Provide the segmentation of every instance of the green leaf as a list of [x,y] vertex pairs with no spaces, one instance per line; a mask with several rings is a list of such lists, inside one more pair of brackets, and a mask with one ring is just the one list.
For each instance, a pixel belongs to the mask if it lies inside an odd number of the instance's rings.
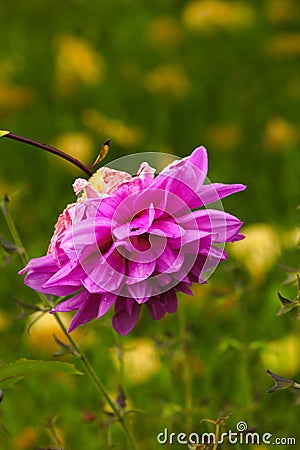
[[34,374],[43,373],[51,373],[55,372],[66,373],[76,375],[82,375],[82,373],[72,364],[64,362],[56,361],[30,360],[23,358],[11,363],[0,367],[0,385],[2,389],[9,387],[26,376]]
[[10,131],[2,130],[0,130],[0,137],[2,137],[10,133]]

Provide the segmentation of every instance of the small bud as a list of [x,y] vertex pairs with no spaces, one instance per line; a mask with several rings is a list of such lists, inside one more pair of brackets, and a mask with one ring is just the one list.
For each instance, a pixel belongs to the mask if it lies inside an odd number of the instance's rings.
[[104,143],[101,148],[98,156],[95,161],[89,168],[90,170],[92,169],[100,162],[105,158],[109,150],[110,140],[111,139],[107,139]]
[[3,249],[6,253],[11,254],[15,253],[19,251],[18,246],[13,243],[7,241],[2,237],[0,235],[0,239],[1,245]]
[[10,200],[7,194],[5,194],[3,198],[1,200],[1,208],[4,215],[6,217],[8,213],[8,206],[7,206]]
[[121,411],[126,409],[126,395],[122,387],[123,386],[119,386],[118,394],[116,400],[116,404]]
[[10,132],[11,131],[1,130],[0,131],[0,137],[2,137],[9,134]]

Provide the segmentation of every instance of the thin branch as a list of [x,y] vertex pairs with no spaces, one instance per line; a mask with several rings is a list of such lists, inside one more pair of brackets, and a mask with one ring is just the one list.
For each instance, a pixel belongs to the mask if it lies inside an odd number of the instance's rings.
[[14,140],[42,149],[58,156],[68,161],[79,168],[83,171],[90,177],[93,175],[93,172],[85,165],[81,162],[75,158],[55,148],[39,142],[25,137],[14,134],[14,133],[9,132],[5,134],[2,134],[2,137],[8,138]]

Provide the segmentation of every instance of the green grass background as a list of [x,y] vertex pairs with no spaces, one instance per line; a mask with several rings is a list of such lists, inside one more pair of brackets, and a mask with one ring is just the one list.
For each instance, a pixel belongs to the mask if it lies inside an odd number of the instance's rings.
[[[251,0],[240,2],[210,2],[213,14],[208,26],[192,27],[186,16],[189,3],[181,0],[149,1],[128,0],[102,1],[69,0],[62,2],[28,0],[21,2],[2,0],[0,27],[0,128],[51,144],[67,133],[84,133],[93,145],[92,161],[104,140],[111,137],[111,147],[107,162],[131,153],[152,151],[169,152],[186,157],[197,145],[208,147],[210,180],[230,183],[241,182],[248,186],[246,191],[224,201],[225,209],[238,216],[247,225],[266,222],[279,236],[296,227],[299,198],[300,50],[300,7],[296,0]],[[260,282],[255,281],[240,261],[230,254],[229,262],[219,268],[206,287],[196,292],[193,298],[180,298],[179,313],[152,323],[145,312],[131,335],[121,340],[126,348],[136,336],[154,340],[161,363],[160,370],[150,378],[137,385],[124,379],[124,388],[132,406],[144,410],[147,414],[135,414],[132,426],[139,449],[160,449],[155,436],[167,426],[172,431],[188,432],[188,426],[199,432],[212,429],[200,419],[215,419],[221,414],[231,414],[225,426],[234,429],[237,422],[242,419],[261,433],[269,432],[277,436],[299,436],[299,398],[287,390],[271,395],[265,393],[273,381],[267,377],[261,355],[271,339],[300,338],[299,322],[285,317],[274,316],[279,307],[276,291],[295,297],[296,286],[280,286],[286,275],[277,262],[297,267],[297,251],[291,247],[283,249]],[[112,429],[112,440],[118,449],[126,448],[123,435],[115,424],[108,428],[101,399],[83,377],[64,378],[42,375],[26,379],[5,392],[0,408],[1,422],[10,433],[0,432],[0,447],[6,450],[45,447],[52,443],[43,424],[55,416],[67,450],[108,448],[107,431]],[[71,186],[75,178],[85,175],[38,150],[3,138],[0,143],[0,195],[8,194],[12,198],[10,207],[30,256],[36,257],[45,254],[58,214],[74,197]],[[0,273],[0,312],[2,316],[0,359],[4,363],[23,357],[52,359],[52,352],[40,351],[28,342],[25,321],[14,322],[19,311],[14,298],[34,303],[37,299],[17,275],[22,263],[16,258]],[[121,376],[111,358],[109,349],[117,345],[108,317],[84,327],[85,349],[110,392],[116,392]],[[86,79],[84,64],[67,75],[59,70],[59,64],[69,66],[68,57],[59,57],[59,44],[67,35],[84,42],[99,73]],[[87,110],[97,111],[114,128],[109,119],[115,119],[141,137],[129,141],[113,138],[107,128],[103,130],[87,123]],[[299,352],[297,347],[280,359],[281,374],[293,363],[290,374],[299,379]],[[235,9],[226,14],[217,8],[216,3],[229,4],[234,8],[249,7],[249,19],[231,22]],[[86,424],[81,417],[84,409],[100,417]],[[10,240],[4,220],[0,216],[1,235]],[[167,24],[171,21],[174,38],[168,40]],[[26,436],[27,430],[35,430],[36,436],[31,442]],[[186,401],[189,394],[192,398],[192,409],[187,411]],[[207,2],[198,1],[200,11]],[[185,448],[175,444],[164,448]],[[71,57],[80,62],[80,53]],[[178,333],[181,324],[185,329],[183,334]],[[169,68],[167,80],[163,67]],[[233,447],[225,443],[222,448]]]

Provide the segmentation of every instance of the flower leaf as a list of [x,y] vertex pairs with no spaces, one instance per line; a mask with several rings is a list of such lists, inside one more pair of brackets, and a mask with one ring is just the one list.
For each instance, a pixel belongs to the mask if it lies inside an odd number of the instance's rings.
[[12,363],[0,367],[0,385],[2,389],[7,388],[14,384],[18,381],[29,375],[41,373],[51,373],[55,372],[66,373],[76,375],[82,375],[82,373],[72,364],[64,362],[56,361],[30,360],[25,358],[21,358]]

